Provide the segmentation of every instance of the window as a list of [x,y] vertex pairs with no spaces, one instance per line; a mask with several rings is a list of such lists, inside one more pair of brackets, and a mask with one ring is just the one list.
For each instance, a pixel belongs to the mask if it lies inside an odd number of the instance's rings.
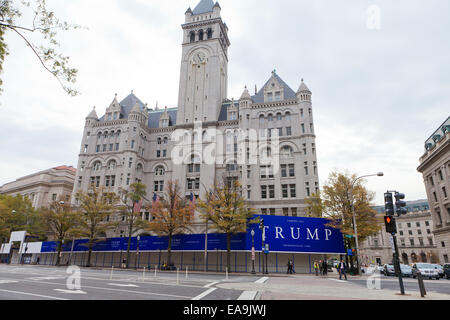
[[284,216],[288,216],[289,214],[289,208],[283,208],[283,214]]
[[446,197],[447,199],[447,194],[445,186],[443,188],[442,186],[442,191],[445,199]]
[[261,198],[263,199],[267,199],[267,186],[261,186]]
[[247,188],[247,199],[250,199],[251,197],[251,185],[248,185]]
[[408,239],[410,240],[410,245],[412,246],[416,245],[414,243],[414,239],[412,238]]
[[403,236],[403,231],[401,231],[399,232],[400,236]]
[[294,184],[290,184],[290,194],[291,198],[295,198],[296,196],[296,185]]
[[190,190],[199,190],[200,186],[200,178],[195,178],[197,179],[188,179],[187,182],[187,189]]
[[287,165],[283,164],[285,165],[281,165],[281,177],[287,177]]
[[436,213],[438,225],[442,225],[442,219],[441,214],[439,210],[437,210]]
[[207,32],[207,39],[211,39],[212,37],[212,30],[210,27]]
[[411,228],[411,223],[407,223],[407,227],[410,228]]
[[260,175],[261,179],[270,178],[274,178],[273,167],[271,166],[261,166],[260,169]]
[[161,150],[157,150],[157,158],[160,158],[161,156]]
[[429,178],[431,186],[434,186],[434,180],[432,176],[429,177]]
[[416,227],[420,227],[420,222],[416,222]]
[[135,141],[136,140],[132,140],[131,143],[131,148],[134,149]]
[[305,133],[305,126],[302,122],[301,127],[302,133]]
[[200,30],[199,33],[199,39],[200,41],[204,39],[204,34],[203,30]]
[[190,34],[190,41],[191,43],[195,42],[195,34],[196,33],[192,32]]
[[154,181],[154,192],[159,192],[157,191],[162,192],[164,189],[164,181]]
[[412,232],[412,230],[408,230],[409,235],[410,235],[414,234]]
[[284,198],[288,198],[288,186],[289,185],[285,184],[283,185],[282,186],[282,197]]
[[268,214],[267,213],[267,209],[266,208],[262,208],[261,210],[261,214],[264,215]]
[[275,186],[273,185],[269,185],[269,198],[273,199],[274,197],[275,199]]
[[441,243],[442,248],[443,247],[445,247],[445,242],[443,240]]
[[287,136],[291,136],[292,134],[292,132],[291,127],[286,127],[286,134]]
[[108,170],[114,170],[116,167],[116,162],[115,160],[111,160],[110,162],[109,160],[108,166]]
[[283,128],[278,128],[278,136],[283,136]]
[[113,146],[115,146],[111,143],[110,145],[109,143],[109,151],[113,151]]
[[437,202],[438,201],[437,197],[436,192],[433,192],[434,201]]
[[100,145],[96,145],[96,151],[97,153],[100,152]]
[[133,159],[131,158],[129,158],[129,163],[128,167],[131,168],[132,167],[132,163]]
[[423,238],[419,238],[419,242],[420,246],[424,246],[424,243]]
[[84,145],[84,153],[86,153],[88,149],[88,145]]
[[297,216],[297,208],[291,208],[291,215],[295,217]]
[[275,208],[270,208],[269,211],[270,211],[270,215],[274,216],[275,214]]
[[429,229],[427,229],[427,234],[431,234],[431,230]]
[[281,92],[277,91],[276,93],[275,91],[275,101],[280,101],[281,99]]
[[155,175],[158,176],[163,176],[165,175],[165,171],[163,166],[158,166],[155,170]]
[[289,146],[283,146],[280,151],[280,156],[283,158],[289,158],[293,156],[293,149]]
[[443,175],[441,170],[439,170],[438,173],[440,180],[443,181],[444,180]]
[[[268,93],[267,96],[267,100],[268,102],[272,102],[273,100],[273,94],[272,93]],[[270,119],[269,121],[271,121]]]
[[429,226],[429,221],[425,221],[425,225],[428,226]]
[[116,143],[115,146],[115,151],[118,151],[119,149],[119,143]]
[[417,230],[418,235],[421,235],[422,233],[420,229]]
[[57,200],[57,194],[52,194],[52,200],[55,201]]

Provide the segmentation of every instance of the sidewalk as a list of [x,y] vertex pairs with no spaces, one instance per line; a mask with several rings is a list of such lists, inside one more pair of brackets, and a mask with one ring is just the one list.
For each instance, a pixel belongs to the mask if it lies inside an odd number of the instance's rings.
[[[271,277],[264,283],[222,283],[217,285],[217,287],[228,289],[232,289],[248,291],[258,291],[257,300],[450,300],[450,295],[430,292],[422,299],[419,292],[406,292],[404,296],[400,295],[398,291],[383,289],[379,290],[373,289],[371,290],[366,287],[351,283],[344,280],[340,281],[338,276],[329,275],[328,277],[318,277],[311,275],[290,275],[287,277]],[[367,276],[357,277],[354,278],[366,280]]]

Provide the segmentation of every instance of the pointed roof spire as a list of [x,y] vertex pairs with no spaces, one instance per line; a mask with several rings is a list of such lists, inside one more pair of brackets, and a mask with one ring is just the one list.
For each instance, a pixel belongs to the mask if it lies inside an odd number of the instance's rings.
[[245,86],[245,88],[240,98],[240,100],[246,99],[250,99],[251,101],[251,97],[247,88],[247,86]]
[[301,80],[301,84],[297,92],[297,93],[302,92],[306,92],[311,93],[311,92],[307,86],[305,85],[303,77]]
[[87,117],[88,118],[97,119],[98,121],[98,117],[97,114],[95,110],[95,106],[94,106],[92,111],[91,111]]
[[206,13],[211,12],[213,12],[213,9],[215,5],[213,1],[211,0],[201,0],[199,4],[194,8],[193,13],[194,15]]

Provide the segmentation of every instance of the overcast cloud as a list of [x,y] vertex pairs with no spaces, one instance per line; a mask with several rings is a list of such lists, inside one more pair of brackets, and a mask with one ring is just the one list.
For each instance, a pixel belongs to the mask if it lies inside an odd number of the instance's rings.
[[[239,98],[246,84],[253,92],[255,84],[259,88],[265,83],[273,69],[296,91],[302,77],[313,93],[313,108],[317,141],[320,183],[324,184],[331,170],[349,170],[361,175],[383,171],[386,176],[370,178],[366,185],[377,193],[376,204],[383,204],[383,191],[395,189],[406,193],[407,200],[426,199],[422,176],[416,170],[424,150],[424,142],[450,114],[450,43],[448,39],[450,2],[443,0],[420,1],[356,0],[351,1],[315,0],[221,0],[222,16],[228,26],[231,43],[229,54],[229,98]],[[165,1],[143,0],[80,0],[66,1],[48,0],[48,7],[54,9],[60,18],[90,28],[61,34],[62,51],[71,57],[72,64],[80,70],[76,87],[83,93],[75,98],[67,96],[52,77],[42,69],[34,56],[21,40],[11,33],[6,36],[11,52],[4,65],[4,92],[0,97],[0,185],[30,173],[64,164],[76,166],[85,118],[94,105],[100,117],[117,92],[120,101],[132,91],[150,106],[173,106],[177,104],[182,32],[181,27],[186,9],[195,7],[200,0],[175,0]],[[368,29],[366,9],[371,5],[377,5],[381,11],[381,30]]]

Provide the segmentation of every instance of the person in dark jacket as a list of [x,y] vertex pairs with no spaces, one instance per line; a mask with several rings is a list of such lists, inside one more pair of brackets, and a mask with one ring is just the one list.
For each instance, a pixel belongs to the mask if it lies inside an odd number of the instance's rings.
[[328,267],[327,262],[325,259],[323,262],[323,275],[326,276],[327,276]]
[[292,274],[292,266],[291,261],[292,260],[288,259],[287,266],[287,274]]
[[338,266],[339,276],[340,281],[342,279],[342,275],[344,275],[346,281],[347,279],[347,274],[346,276],[347,267],[346,262],[345,264],[344,260],[341,260],[341,261]]

